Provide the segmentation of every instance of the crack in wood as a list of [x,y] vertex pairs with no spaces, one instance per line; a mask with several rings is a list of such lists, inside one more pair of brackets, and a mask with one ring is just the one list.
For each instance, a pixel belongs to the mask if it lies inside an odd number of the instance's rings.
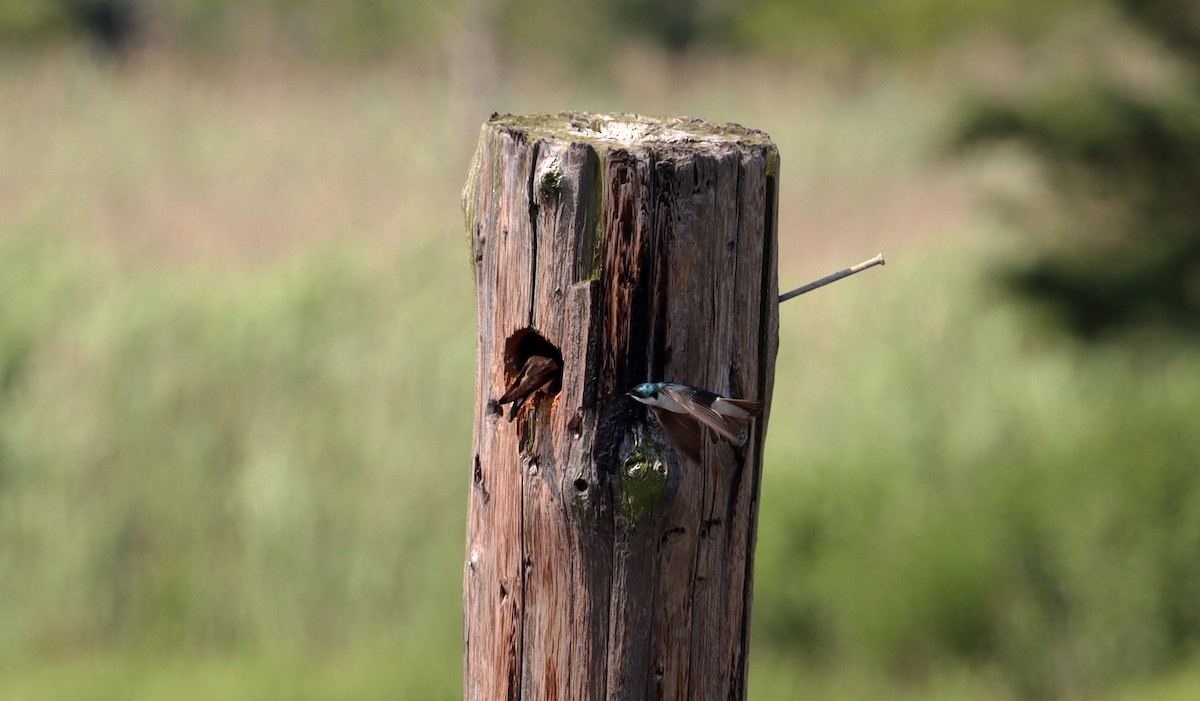
[[[509,115],[485,125],[466,193],[479,304],[479,372],[466,591],[467,694],[469,698],[573,698],[621,701],[645,698],[742,698],[755,522],[765,419],[755,423],[753,439],[744,450],[706,444],[701,464],[682,464],[669,448],[662,451],[673,496],[633,519],[621,513],[624,486],[617,472],[645,416],[623,393],[644,380],[675,380],[769,399],[777,327],[766,288],[774,284],[774,241],[757,241],[774,235],[774,149],[760,136],[619,143],[612,134],[663,134],[650,128],[628,131],[575,115],[570,122],[604,127],[586,142],[554,131],[553,118],[529,124]],[[499,382],[511,383],[512,359],[504,356],[505,338],[526,327],[557,343],[564,360],[561,391],[514,426],[495,419],[486,401]],[[672,135],[695,123],[671,122]]]

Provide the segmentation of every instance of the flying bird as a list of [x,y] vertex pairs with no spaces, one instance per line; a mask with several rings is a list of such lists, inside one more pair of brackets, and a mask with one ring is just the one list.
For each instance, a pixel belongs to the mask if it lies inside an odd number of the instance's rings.
[[561,367],[558,361],[546,355],[534,354],[526,360],[517,377],[500,398],[496,402],[497,406],[512,402],[508,420],[512,421],[516,416],[518,410],[525,399],[538,391],[551,391],[554,384],[561,382]]
[[711,439],[715,443],[718,436],[738,446],[744,445],[747,438],[746,430],[751,420],[762,412],[764,405],[761,401],[723,397],[705,389],[673,382],[654,382],[639,385],[627,393],[633,399],[649,406],[666,434],[683,455],[699,461],[702,444],[702,425],[712,430]]

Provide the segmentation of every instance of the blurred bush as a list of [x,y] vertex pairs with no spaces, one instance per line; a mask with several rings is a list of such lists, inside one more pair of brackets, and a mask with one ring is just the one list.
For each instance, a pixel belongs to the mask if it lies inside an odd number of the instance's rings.
[[126,50],[140,32],[138,6],[134,0],[5,0],[0,6],[0,36],[6,43],[29,47],[40,44],[82,41],[109,52],[119,53]]
[[986,33],[1021,39],[1041,35],[1054,28],[1074,10],[1094,4],[1096,0],[1064,0],[1050,4],[1033,0],[893,0],[881,3],[816,0],[797,2],[790,0],[749,0],[738,14],[734,28],[738,43],[744,50],[789,56],[834,53],[881,58],[927,58],[952,45]]
[[145,272],[122,282],[122,274],[72,245],[6,240],[0,248],[0,294],[12,302],[0,310],[0,561],[8,575],[0,584],[0,651],[7,657],[125,644],[207,647],[269,647],[277,651],[334,649],[366,638],[457,633],[458,563],[463,532],[461,512],[443,506],[455,502],[459,481],[425,465],[450,467],[468,445],[471,395],[471,334],[469,317],[423,314],[434,301],[447,299],[445,284],[417,270],[401,279],[352,255],[323,253],[249,281],[173,280]]
[[1085,338],[1095,338],[1119,331],[1148,328],[1200,333],[1200,109],[1200,4],[1192,0],[1159,0],[1155,2],[1120,2],[1126,17],[1167,54],[1171,76],[1166,88],[1147,80],[1120,81],[1104,74],[1057,83],[1023,99],[979,102],[966,114],[959,141],[964,146],[1013,139],[1028,147],[1043,166],[1053,214],[1044,229],[1056,239],[1035,261],[1008,273],[1011,287],[1051,306],[1068,329]]
[[[971,280],[984,269],[981,260],[925,254],[888,274],[886,297],[850,286],[839,291],[838,310],[812,332],[784,324],[756,558],[755,631],[772,655],[790,649],[812,677],[839,667],[919,684],[951,669],[972,669],[980,680],[994,674],[991,698],[1107,698],[1121,686],[1166,672],[1187,661],[1200,637],[1200,448],[1200,359],[1186,344],[1159,348],[1151,361],[1143,349],[1115,346],[1096,349],[1050,339],[1015,305],[999,302],[994,291]],[[893,697],[889,690],[860,698]]]
[[1050,7],[1034,1],[968,0],[898,0],[886,3],[847,3],[834,0],[746,0],[623,0],[599,4],[576,0],[454,0],[450,2],[355,0],[333,3],[308,0],[8,0],[0,6],[0,35],[28,46],[77,39],[116,49],[130,42],[149,40],[178,49],[207,52],[265,46],[320,59],[353,60],[420,54],[446,47],[471,22],[467,13],[480,13],[504,55],[535,57],[579,68],[610,54],[614,46],[636,41],[674,54],[699,46],[756,55],[811,56],[829,52],[886,57],[928,57],[965,36],[989,31],[1019,37],[1043,34],[1071,10],[1100,0],[1064,0]]

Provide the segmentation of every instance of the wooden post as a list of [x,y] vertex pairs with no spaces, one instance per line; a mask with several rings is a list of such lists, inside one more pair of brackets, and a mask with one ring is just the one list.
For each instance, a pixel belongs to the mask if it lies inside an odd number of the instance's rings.
[[[726,396],[770,401],[778,339],[776,249],[777,151],[765,134],[733,124],[716,125],[693,119],[568,113],[536,116],[493,116],[484,126],[463,196],[478,300],[478,372],[465,582],[465,698],[471,701],[514,699],[745,699],[753,558],[766,414],[756,419],[745,447],[706,440],[700,465],[679,456],[645,408],[624,394],[640,382],[666,380],[700,386]],[[533,354],[561,360],[561,376],[519,403],[514,421],[497,403]]]

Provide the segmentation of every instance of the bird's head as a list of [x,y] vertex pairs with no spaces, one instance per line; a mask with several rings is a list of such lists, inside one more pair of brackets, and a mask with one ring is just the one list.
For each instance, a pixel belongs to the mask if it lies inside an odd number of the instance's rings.
[[649,404],[657,399],[662,388],[662,383],[643,383],[630,390],[627,395],[642,403]]

